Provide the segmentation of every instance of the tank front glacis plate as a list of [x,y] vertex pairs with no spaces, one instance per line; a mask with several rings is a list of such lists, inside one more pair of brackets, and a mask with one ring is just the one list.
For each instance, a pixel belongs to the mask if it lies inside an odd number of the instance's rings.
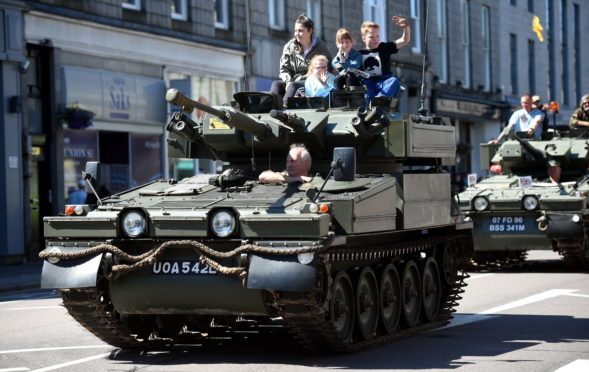
[[493,213],[485,212],[483,213],[471,212],[467,215],[473,220],[473,237],[476,251],[497,251],[512,250],[516,251],[537,249],[552,250],[551,240],[547,237],[546,232],[539,230],[537,219],[541,213],[533,213],[520,211],[510,213]]

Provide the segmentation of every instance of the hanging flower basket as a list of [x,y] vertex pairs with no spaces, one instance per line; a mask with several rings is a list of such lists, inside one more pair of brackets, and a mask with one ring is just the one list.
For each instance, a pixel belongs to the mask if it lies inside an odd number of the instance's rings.
[[75,129],[84,129],[92,125],[92,120],[95,115],[95,113],[91,111],[82,109],[77,105],[69,105],[65,108],[59,113],[58,118],[60,122],[66,124],[68,128]]

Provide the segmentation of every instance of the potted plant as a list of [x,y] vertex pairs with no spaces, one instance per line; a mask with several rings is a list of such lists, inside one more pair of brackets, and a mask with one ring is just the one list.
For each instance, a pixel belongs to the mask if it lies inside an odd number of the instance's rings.
[[96,113],[81,108],[76,104],[66,106],[59,114],[58,118],[61,123],[66,124],[68,128],[75,129],[84,129],[92,125],[92,120]]

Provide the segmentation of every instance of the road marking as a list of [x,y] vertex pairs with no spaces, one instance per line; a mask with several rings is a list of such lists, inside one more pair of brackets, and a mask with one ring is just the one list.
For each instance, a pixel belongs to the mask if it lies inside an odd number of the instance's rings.
[[481,278],[493,275],[495,274],[489,273],[488,274],[484,274],[469,276],[471,277],[464,279],[467,281],[475,280]]
[[71,350],[78,349],[101,348],[114,348],[110,345],[103,344],[105,345],[94,345],[80,346],[60,347],[38,348],[25,349],[5,350],[0,350],[0,354],[22,353],[27,352],[53,351],[56,350]]
[[17,368],[12,368],[0,369],[0,372],[13,372],[24,371],[28,371],[31,369],[24,367],[15,367]]
[[5,311],[25,310],[44,309],[63,308],[63,307],[64,306],[40,306],[36,307],[26,307],[14,308],[10,308],[0,309],[0,310]]
[[57,365],[50,366],[39,369],[34,370],[31,372],[43,372],[50,371],[70,366],[94,360],[101,359],[105,358],[111,355],[110,351],[109,353],[107,353],[96,355],[89,357],[71,361],[69,362],[62,363]]
[[588,371],[589,369],[589,360],[586,360],[578,359],[554,371],[557,372],[577,372]]
[[564,295],[572,295],[572,292],[576,292],[576,289],[554,289],[527,297],[523,299],[489,309],[476,314],[455,314],[450,323],[440,329],[450,328],[497,317],[500,315],[491,315],[499,312],[519,307],[551,298]]
[[569,293],[571,294],[567,294],[568,296],[579,297],[589,298],[589,295],[577,294]]

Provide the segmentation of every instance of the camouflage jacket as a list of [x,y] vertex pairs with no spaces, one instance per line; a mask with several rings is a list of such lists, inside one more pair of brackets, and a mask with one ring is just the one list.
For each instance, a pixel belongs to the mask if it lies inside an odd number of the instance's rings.
[[284,47],[280,62],[280,70],[279,77],[283,82],[287,83],[304,79],[307,73],[310,60],[316,55],[322,54],[326,56],[330,62],[332,58],[326,44],[320,40],[315,38],[312,46],[305,56],[300,53],[295,42],[296,39],[291,39]]
[[581,108],[577,108],[572,115],[569,123],[570,127],[577,127],[578,123],[578,121],[588,121],[589,123],[589,113],[588,113]]

